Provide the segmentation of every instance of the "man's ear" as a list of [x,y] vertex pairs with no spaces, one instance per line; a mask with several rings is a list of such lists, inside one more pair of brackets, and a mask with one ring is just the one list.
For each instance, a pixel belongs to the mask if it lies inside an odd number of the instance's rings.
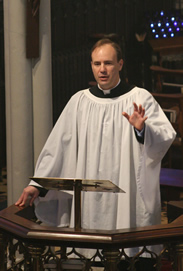
[[120,66],[119,71],[123,70],[122,69],[123,65],[124,62],[123,59],[120,59],[119,62],[119,68]]

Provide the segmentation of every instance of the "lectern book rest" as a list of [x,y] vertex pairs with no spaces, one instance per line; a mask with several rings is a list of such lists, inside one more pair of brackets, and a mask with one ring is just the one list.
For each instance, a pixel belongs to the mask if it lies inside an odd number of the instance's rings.
[[81,230],[81,191],[105,192],[121,193],[125,193],[124,191],[110,181],[108,180],[97,180],[66,178],[42,177],[31,177],[30,179],[34,180],[36,182],[42,186],[48,189],[61,190],[65,190],[74,191],[75,211],[74,213],[75,217],[75,229],[79,230],[80,228]]

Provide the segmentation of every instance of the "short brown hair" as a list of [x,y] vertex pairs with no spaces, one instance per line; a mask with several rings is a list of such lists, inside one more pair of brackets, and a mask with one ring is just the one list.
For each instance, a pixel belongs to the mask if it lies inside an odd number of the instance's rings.
[[92,54],[95,49],[100,47],[106,44],[109,44],[115,49],[116,53],[118,62],[121,58],[122,60],[122,52],[120,47],[119,44],[107,38],[103,38],[99,40],[94,44],[94,45],[91,50],[91,56]]

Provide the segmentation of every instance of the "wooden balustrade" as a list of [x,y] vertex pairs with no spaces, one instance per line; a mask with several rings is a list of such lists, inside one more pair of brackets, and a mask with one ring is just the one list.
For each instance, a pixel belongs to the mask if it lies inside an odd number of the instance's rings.
[[[161,258],[165,250],[171,252],[170,255],[175,263],[174,270],[178,271],[183,270],[183,216],[181,216],[170,224],[152,226],[137,228],[126,229],[110,231],[64,228],[60,228],[40,225],[39,223],[35,221],[34,213],[31,207],[18,207],[13,205],[0,212],[0,271],[8,270],[7,265],[8,260],[6,255],[12,253],[15,257],[15,250],[23,254],[22,258],[23,269],[12,269],[10,270],[26,270],[41,271],[43,270],[47,260],[53,258],[58,266],[56,270],[64,270],[61,266],[67,259],[65,249],[63,248],[74,248],[73,252],[78,248],[92,249],[93,248],[98,250],[98,255],[104,265],[106,270],[112,271],[117,270],[117,263],[122,256],[126,256],[124,249],[132,247],[142,246],[142,251],[149,251],[145,248],[150,245],[160,244],[164,244],[164,249],[161,254],[155,256],[157,263],[161,263]],[[50,248],[46,254],[44,249],[52,246],[62,248],[60,255],[58,256],[59,252],[53,255]],[[85,269],[81,270],[89,270],[92,264],[86,258],[81,256],[81,262],[85,262]],[[12,246],[9,251],[8,244],[11,239],[16,240],[14,249]],[[11,268],[13,268],[11,263],[15,260],[10,260],[9,264]],[[136,260],[138,256],[136,254],[132,260]],[[157,265],[157,270],[161,270],[160,265]],[[153,253],[149,252],[152,257]],[[16,260],[13,264],[14,267]]]

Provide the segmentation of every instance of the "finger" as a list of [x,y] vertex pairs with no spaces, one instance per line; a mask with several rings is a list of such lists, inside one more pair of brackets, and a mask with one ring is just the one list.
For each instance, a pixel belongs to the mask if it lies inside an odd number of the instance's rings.
[[28,194],[27,193],[23,193],[21,197],[20,198],[20,199],[17,203],[17,205],[21,207],[25,205],[28,197]]
[[25,201],[21,202],[18,206],[23,207],[21,206],[25,206],[25,202],[23,202]]
[[142,108],[141,116],[144,117],[145,113],[145,108]]
[[134,107],[134,111],[138,111],[138,107],[136,103],[134,101],[133,103]]
[[130,116],[126,113],[126,112],[122,112],[122,114],[128,121]]
[[16,205],[20,205],[18,204],[22,201],[18,200],[15,204]]
[[31,198],[29,204],[31,207],[33,204],[33,203],[37,196],[35,196]]
[[29,203],[30,206],[34,205],[33,204],[34,198],[31,198],[30,202]]
[[22,201],[23,199],[23,195],[21,195],[17,202],[16,201],[15,205],[19,205]]
[[22,199],[22,200],[19,204],[20,207],[24,206],[26,202],[27,198],[27,196],[24,196]]
[[142,105],[139,105],[139,111],[138,109],[139,114],[142,114]]

